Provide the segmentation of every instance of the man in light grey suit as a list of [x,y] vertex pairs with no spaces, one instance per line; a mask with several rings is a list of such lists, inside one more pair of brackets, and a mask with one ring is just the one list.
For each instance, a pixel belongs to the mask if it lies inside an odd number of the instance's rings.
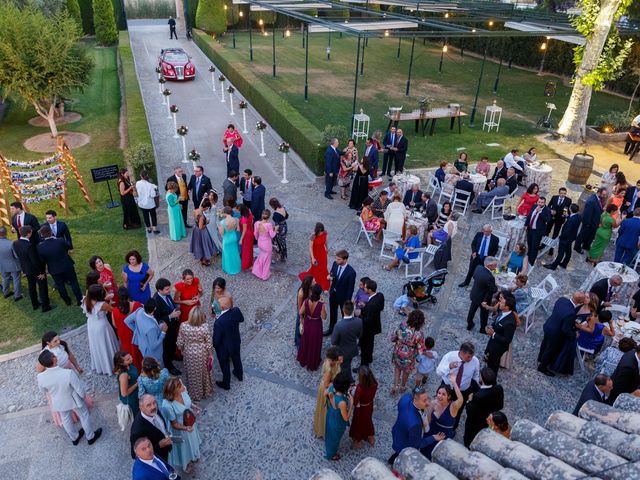
[[351,362],[359,353],[358,342],[362,334],[362,319],[353,316],[354,308],[354,303],[350,300],[345,300],[343,307],[343,318],[336,323],[331,336],[332,345],[337,346],[342,351],[344,360],[341,366],[341,371],[351,373]]
[[158,323],[154,317],[154,313],[156,309],[156,302],[152,297],[144,302],[144,307],[138,309],[125,318],[125,323],[133,332],[132,343],[138,346],[140,351],[144,357],[153,357],[163,366],[163,343],[168,326],[163,322]]
[[[76,372],[71,369],[66,369],[58,366],[56,356],[48,350],[43,350],[37,360],[46,370],[36,375],[39,388],[50,394],[52,409],[60,414],[63,426],[72,441],[73,445],[77,446],[82,436],[86,433],[89,445],[95,443],[101,435],[102,429],[93,430],[89,412],[84,399],[86,394],[85,388]],[[78,432],[74,425],[71,414],[72,410],[76,413],[80,420],[82,427]]]
[[505,196],[509,195],[509,188],[506,184],[506,180],[503,178],[499,178],[497,181],[496,186],[491,190],[487,192],[483,192],[479,194],[476,200],[476,209],[473,210],[474,213],[482,213],[482,209],[488,207],[494,197],[501,196]]
[[[0,227],[0,273],[2,277],[2,287],[4,298],[9,298],[12,294],[14,297],[14,301],[18,301],[23,298],[20,281],[21,269],[17,256],[13,250],[11,240],[7,239],[7,231],[5,227]],[[10,283],[12,280],[14,291],[10,292]]]

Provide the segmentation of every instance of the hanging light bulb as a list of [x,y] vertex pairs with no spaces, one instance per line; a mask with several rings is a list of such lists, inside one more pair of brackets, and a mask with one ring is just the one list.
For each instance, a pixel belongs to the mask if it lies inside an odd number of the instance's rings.
[[488,24],[490,27],[494,26],[494,21],[492,20],[488,22]]
[[544,51],[545,49],[546,51],[547,45],[546,43],[542,43],[540,46],[540,50]]
[[225,11],[229,8],[228,7],[227,5],[224,5],[224,9]]
[[389,31],[387,30],[384,31],[384,36],[387,37],[389,36]]
[[259,19],[258,24],[261,26],[263,26],[264,22],[263,19]]
[[291,31],[287,29],[285,32],[285,36],[288,37],[292,36],[291,35]]
[[243,11],[240,11],[239,13],[239,17],[241,17],[241,19],[244,15]]
[[449,18],[449,16],[450,16],[448,12],[446,14],[445,12],[444,18]]
[[447,53],[448,49],[448,46],[447,45],[443,45],[442,50],[443,53]]

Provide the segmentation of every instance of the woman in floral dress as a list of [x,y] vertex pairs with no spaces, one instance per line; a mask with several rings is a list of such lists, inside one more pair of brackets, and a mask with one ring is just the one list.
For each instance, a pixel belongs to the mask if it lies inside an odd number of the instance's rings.
[[347,196],[348,190],[352,180],[353,174],[353,165],[354,161],[352,155],[346,151],[340,159],[340,168],[338,174],[338,184],[341,189],[341,197],[344,201],[348,198]]
[[362,205],[362,210],[360,215],[366,230],[372,232],[376,232],[376,239],[380,241],[382,233],[382,228],[381,219],[373,214],[371,207],[373,201],[370,197],[366,197]]
[[269,200],[269,205],[273,210],[273,214],[272,218],[275,226],[276,234],[273,240],[273,244],[282,262],[286,261],[287,257],[287,249],[286,238],[288,230],[287,221],[288,217],[288,213],[284,206],[280,203],[278,199],[274,197]]
[[190,310],[188,321],[181,325],[177,340],[177,346],[182,352],[186,377],[186,384],[189,395],[193,401],[199,401],[208,398],[213,390],[212,374],[208,367],[212,365],[212,341],[210,329],[203,311],[201,307],[197,306]]
[[400,325],[392,335],[391,340],[394,344],[392,356],[392,362],[394,366],[394,383],[390,393],[403,392],[406,388],[408,379],[415,366],[416,357],[425,350],[424,335],[421,330],[425,322],[425,318],[424,313],[420,310],[414,310],[408,314],[407,320]]

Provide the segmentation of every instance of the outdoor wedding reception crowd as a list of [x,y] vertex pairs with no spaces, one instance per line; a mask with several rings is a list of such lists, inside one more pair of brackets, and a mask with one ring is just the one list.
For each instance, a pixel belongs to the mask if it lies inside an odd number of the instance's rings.
[[[341,198],[357,211],[358,229],[368,243],[381,242],[380,278],[405,269],[407,284],[398,298],[385,298],[378,279],[357,275],[360,265],[351,263],[348,250],[330,251],[326,227],[318,220],[308,238],[308,251],[287,251],[288,211],[281,200],[267,195],[268,186],[249,168],[240,171],[241,136],[231,124],[222,137],[228,177],[212,181],[198,164],[189,178],[181,165],[163,183],[169,224],[158,225],[160,189],[144,170],[136,183],[123,168],[118,181],[125,229],[141,227],[140,212],[149,235],[164,233],[187,248],[199,265],[220,272],[211,285],[204,285],[187,264],[175,284],[159,275],[136,250],[123,252],[122,265],[108,265],[98,253],[77,263],[72,258],[72,233],[52,209],[42,224],[18,202],[11,203],[11,232],[0,226],[0,262],[5,300],[22,300],[21,275],[26,277],[31,305],[46,312],[55,307],[48,293],[48,275],[66,306],[78,305],[86,316],[91,365],[80,365],[72,353],[75,346],[53,331],[42,332],[42,351],[35,366],[38,385],[46,395],[54,424],[63,427],[74,446],[85,436],[90,446],[103,434],[91,419],[92,398],[81,379],[85,369],[113,377],[119,425],[130,432],[133,479],[175,478],[178,470],[188,474],[197,470],[202,439],[198,420],[215,389],[231,390],[232,380],[245,381],[241,352],[242,298],[232,296],[234,276],[249,273],[268,282],[273,264],[285,262],[291,254],[309,257],[309,270],[299,273],[300,286],[289,310],[291,335],[280,340],[295,345],[296,368],[319,372],[314,419],[295,419],[312,425],[314,436],[324,440],[324,458],[338,462],[347,426],[352,449],[377,442],[374,415],[382,390],[397,404],[389,463],[406,447],[414,447],[429,459],[439,442],[454,437],[463,422],[461,439],[466,447],[482,429],[489,428],[509,439],[511,426],[502,408],[509,402],[509,388],[497,382],[502,368],[512,368],[515,330],[532,328],[536,315],[545,315],[537,369],[544,376],[573,375],[575,362],[589,371],[582,395],[575,397],[575,414],[588,399],[611,404],[622,392],[640,396],[640,351],[633,329],[640,314],[640,292],[635,270],[640,232],[639,182],[631,186],[615,164],[602,178],[602,184],[580,205],[563,187],[547,200],[531,177],[536,163],[535,147],[521,157],[515,148],[491,167],[486,156],[473,167],[464,151],[452,164],[443,160],[436,171],[420,176],[402,172],[408,142],[393,128],[382,143],[369,137],[361,155],[351,139],[343,151],[335,138],[326,149],[325,195],[330,200],[339,187]],[[469,265],[457,289],[470,299],[465,328],[474,333],[478,315],[480,329],[453,351],[440,351],[439,339],[426,335],[430,302],[435,301],[451,262]],[[594,265],[579,289],[549,305],[543,305],[559,286],[550,274],[537,286],[529,285],[532,269],[568,269],[572,260]],[[393,324],[390,329],[392,384],[382,384],[372,366],[385,324]],[[475,215],[490,216],[469,239],[469,258],[452,258],[452,244],[461,240],[463,223]],[[512,198],[515,212],[509,221],[517,225],[505,238],[495,228]],[[432,275],[421,275],[432,261],[435,269]],[[428,378],[437,379],[434,391],[427,387]],[[378,159],[385,161],[378,178]],[[80,268],[84,281],[79,283],[76,269]],[[391,304],[395,317],[384,313]],[[364,248],[356,240],[351,249]]]

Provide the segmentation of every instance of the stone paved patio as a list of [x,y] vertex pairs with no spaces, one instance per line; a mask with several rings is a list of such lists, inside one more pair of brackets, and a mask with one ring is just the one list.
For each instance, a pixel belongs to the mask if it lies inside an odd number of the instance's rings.
[[[250,134],[241,152],[241,167],[249,166],[263,176],[268,196],[278,196],[290,211],[289,260],[285,265],[276,265],[273,277],[266,283],[245,272],[226,280],[247,321],[242,327],[245,382],[233,381],[231,392],[215,391],[200,422],[203,458],[193,474],[182,478],[260,479],[307,479],[314,471],[327,466],[347,477],[349,472],[365,455],[386,459],[391,452],[390,430],[395,418],[396,400],[388,394],[392,378],[390,333],[401,320],[390,308],[405,282],[403,272],[382,272],[378,243],[372,249],[362,240],[354,246],[358,225],[352,212],[339,200],[328,201],[322,197],[323,186],[302,167],[292,161],[288,185],[279,184],[281,159],[276,146],[281,140],[268,129],[267,158],[258,158],[256,138]],[[298,284],[297,273],[308,268],[307,240],[316,221],[323,221],[329,233],[330,252],[346,247],[358,277],[367,275],[376,280],[387,300],[382,333],[376,340],[373,370],[381,383],[375,406],[376,446],[351,451],[345,438],[342,461],[336,463],[323,460],[323,443],[313,438],[311,428],[318,374],[301,369],[293,357],[294,297]],[[128,433],[119,431],[115,418],[115,379],[86,373],[85,380],[97,397],[94,421],[105,428],[105,436],[94,446],[71,447],[62,430],[53,427],[42,395],[36,390],[34,368],[36,353],[2,363],[0,378],[0,422],[0,477],[19,479],[41,478],[44,471],[52,479],[130,479],[131,460],[128,453]],[[535,360],[541,337],[541,317],[528,335],[518,330],[514,342],[514,369],[500,373],[500,382],[505,388],[505,411],[510,419],[527,418],[542,423],[554,409],[571,409],[587,377],[578,372],[572,377],[547,378],[535,371]],[[467,270],[470,239],[486,220],[484,216],[468,213],[454,242],[450,273],[436,305],[425,308],[428,319],[426,332],[436,338],[436,349],[441,355],[470,339],[482,353],[487,338],[465,330],[465,317],[469,302],[467,290],[456,287]],[[195,146],[202,154],[204,167],[217,188],[222,183],[224,172],[219,139],[230,118],[227,105],[211,92],[208,71],[191,83],[172,86],[172,101],[188,114],[182,122],[190,127],[188,148]],[[172,126],[161,103],[154,69],[156,53],[167,44],[165,27],[133,22],[130,32],[137,70],[155,146],[161,178],[166,178],[180,158],[182,148],[172,136]],[[220,271],[219,261],[211,268],[203,268],[189,255],[187,240],[171,243],[165,233],[150,240],[151,262],[158,274],[177,282],[182,268],[193,268],[207,290]],[[591,268],[576,254],[567,271],[559,270],[554,273],[564,295],[576,289]],[[82,331],[68,341],[82,366],[90,365],[86,337]],[[205,73],[209,63],[193,44],[181,39],[178,43],[192,55],[199,71]],[[559,160],[549,162],[554,168],[553,191],[563,184],[569,164]],[[537,266],[530,282],[537,284],[549,271]],[[258,119],[254,111],[249,111],[249,126]],[[431,378],[427,386],[433,391],[439,380]],[[161,215],[161,226],[166,225],[166,215]]]

